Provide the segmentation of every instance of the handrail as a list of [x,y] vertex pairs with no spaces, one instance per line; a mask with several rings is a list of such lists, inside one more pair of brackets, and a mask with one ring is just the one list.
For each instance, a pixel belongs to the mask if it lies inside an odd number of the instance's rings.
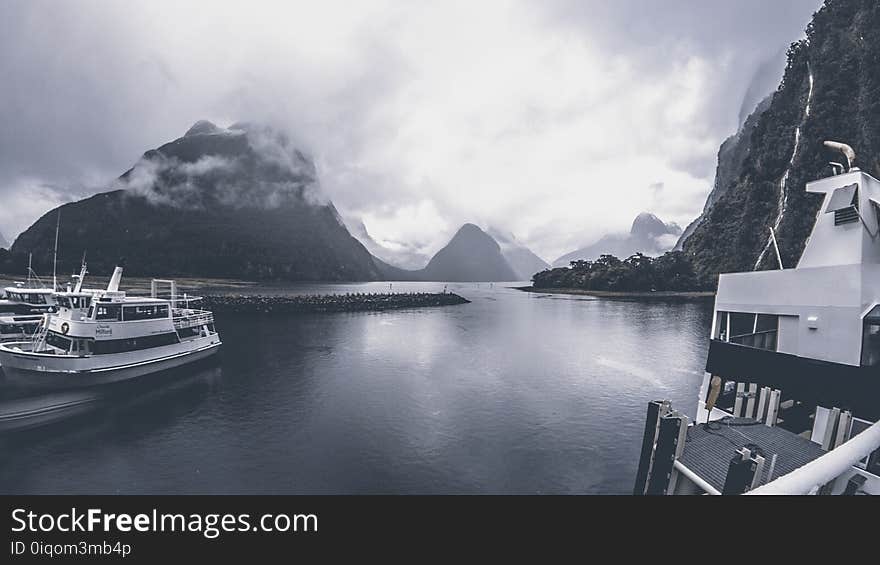
[[713,486],[687,467],[677,459],[674,462],[674,468],[689,479],[707,494],[712,495],[719,495],[723,494]]
[[798,495],[807,494],[839,477],[856,463],[880,447],[880,420],[843,444],[822,456],[793,471],[747,493],[759,495],[778,495],[783,494]]
[[172,323],[176,329],[180,329],[214,323],[213,312],[205,310],[177,309],[172,309]]

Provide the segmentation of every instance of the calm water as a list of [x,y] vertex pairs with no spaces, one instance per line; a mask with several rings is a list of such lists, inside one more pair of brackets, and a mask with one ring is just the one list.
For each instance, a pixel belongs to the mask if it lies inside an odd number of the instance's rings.
[[[0,493],[629,493],[633,485],[647,400],[665,398],[692,415],[705,357],[712,302],[636,302],[532,294],[485,284],[450,284],[448,288],[474,301],[469,305],[408,311],[300,316],[217,316],[224,345],[217,361],[100,393],[88,412],[45,428],[0,436]],[[388,282],[362,285],[306,287],[272,292],[387,291]],[[394,290],[443,288],[443,284],[394,283]]]

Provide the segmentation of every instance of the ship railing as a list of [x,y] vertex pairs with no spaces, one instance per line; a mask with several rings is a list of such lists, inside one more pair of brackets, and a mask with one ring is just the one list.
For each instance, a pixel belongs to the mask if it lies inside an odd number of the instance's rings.
[[205,310],[198,310],[175,308],[172,311],[172,318],[175,329],[178,330],[195,327],[199,327],[203,325],[210,325],[214,323],[214,317],[212,312]]
[[846,442],[822,456],[793,471],[778,478],[747,493],[757,495],[793,495],[816,494],[822,487],[831,484],[851,471],[855,465],[880,447],[880,420]]

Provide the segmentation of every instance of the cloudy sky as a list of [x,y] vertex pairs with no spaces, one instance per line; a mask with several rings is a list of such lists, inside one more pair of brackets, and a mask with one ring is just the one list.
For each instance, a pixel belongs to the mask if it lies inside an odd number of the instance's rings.
[[318,164],[323,187],[346,218],[362,218],[373,237],[388,244],[409,244],[428,252],[436,250],[464,220],[508,230],[549,260],[607,233],[626,230],[636,213],[647,210],[684,225],[698,214],[712,182],[717,147],[762,96],[776,88],[788,44],[798,39],[820,0],[580,0],[284,2],[67,2],[2,0],[0,10],[0,230],[10,239],[56,204],[102,191],[146,150],[182,135],[194,121],[204,118],[224,126],[239,120],[264,121],[283,127]]

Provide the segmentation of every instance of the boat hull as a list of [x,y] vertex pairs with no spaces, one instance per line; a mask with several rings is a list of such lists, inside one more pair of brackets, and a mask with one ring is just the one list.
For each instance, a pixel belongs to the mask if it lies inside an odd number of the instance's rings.
[[0,365],[7,381],[16,385],[28,387],[64,389],[101,385],[138,378],[154,373],[182,366],[215,355],[221,344],[219,337],[215,334],[182,343],[133,352],[79,357],[42,355],[25,352],[17,352],[6,344],[0,347]]

